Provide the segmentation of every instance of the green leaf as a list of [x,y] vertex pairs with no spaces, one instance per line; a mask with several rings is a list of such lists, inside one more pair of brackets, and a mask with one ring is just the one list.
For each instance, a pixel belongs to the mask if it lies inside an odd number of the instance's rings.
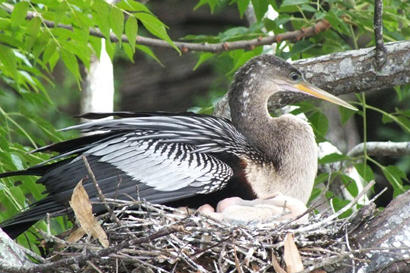
[[26,50],[30,51],[33,45],[36,41],[37,34],[39,33],[40,29],[41,22],[40,18],[36,17],[34,17],[28,24],[27,28],[26,29],[27,36],[25,40],[25,46]]
[[83,43],[76,41],[71,40],[71,41],[66,42],[61,41],[61,43],[62,47],[68,51],[69,51],[80,59],[86,68],[89,69],[90,63],[91,49],[89,48],[87,43]]
[[358,195],[359,191],[355,180],[348,176],[344,174],[340,174],[341,179],[345,187],[352,196],[355,197]]
[[30,36],[32,37],[36,37],[40,29],[41,21],[42,20],[38,17],[35,17],[31,19],[27,26],[26,33]]
[[144,26],[150,33],[159,38],[166,41],[167,42],[175,49],[180,53],[181,53],[178,47],[175,46],[175,45],[168,35],[166,31],[165,26],[160,20],[153,15],[146,13],[136,13],[135,16],[141,21]]
[[57,48],[57,45],[53,39],[50,39],[50,40],[47,45],[46,48],[43,53],[43,62],[46,63],[50,60]]
[[257,20],[259,23],[266,13],[268,9],[269,3],[267,0],[252,0],[252,2]]
[[329,173],[321,173],[316,176],[314,184],[315,186],[320,184],[324,182],[329,180]]
[[93,11],[93,17],[94,17],[98,27],[106,39],[110,39],[110,26],[109,22],[110,12],[110,5],[108,4],[104,1],[95,1],[92,7]]
[[52,71],[60,58],[60,55],[58,51],[57,50],[55,51],[54,52],[50,58],[49,63],[48,61],[50,68],[51,72]]
[[202,52],[202,54],[201,52],[198,60],[193,69],[194,71],[203,63],[209,59],[214,56],[214,54],[209,52]]
[[366,165],[362,162],[363,163],[358,163],[354,165],[354,166],[358,172],[361,177],[367,182],[374,180],[374,174],[370,166],[366,164]]
[[251,0],[237,0],[237,4],[238,10],[240,14],[241,19],[242,18],[245,12],[249,5],[250,1]]
[[410,119],[405,116],[397,116],[397,118],[400,122],[399,125],[405,130],[409,132],[410,132]]
[[152,14],[150,10],[143,4],[141,2],[130,0],[123,0],[117,4],[117,8],[118,7],[125,10],[139,12],[145,12],[151,14]]
[[115,59],[114,58],[115,51],[116,47],[116,44],[111,42],[111,41],[106,39],[104,40],[105,42],[105,49],[111,60]]
[[307,4],[311,1],[307,0],[284,0],[281,6],[282,7],[292,6],[304,4]]
[[18,2],[14,7],[13,11],[11,15],[11,25],[14,29],[15,28],[19,26],[22,25],[25,20],[25,19],[29,5],[29,3],[25,1],[21,1],[23,2]]
[[[345,200],[335,197],[331,200],[332,205],[336,212],[337,211],[338,211],[345,207],[350,202],[347,200]],[[352,213],[352,209],[349,209],[338,217],[342,219],[345,218],[351,215]]]
[[135,48],[143,52],[152,58],[156,61],[162,66],[164,66],[159,59],[155,54],[149,47],[142,45],[136,45]]
[[253,57],[261,54],[263,49],[262,47],[258,47],[253,50],[248,51],[240,50],[235,50],[230,52],[229,54],[233,61],[233,68],[226,74],[233,74],[238,68],[244,64]]
[[390,123],[395,121],[390,117],[387,115],[383,114],[382,117],[382,123],[385,124]]
[[213,13],[215,9],[215,8],[218,4],[218,0],[200,0],[198,4],[194,7],[194,10],[196,10],[200,7],[206,4],[208,4],[210,8],[211,13]]
[[302,3],[301,8],[302,10],[315,13],[316,12],[318,11],[313,7],[311,5],[303,4]]
[[20,157],[15,153],[11,153],[11,158],[14,165],[16,169],[16,170],[20,170],[24,169],[22,161]]
[[315,135],[322,137],[325,137],[326,134],[328,129],[328,121],[326,115],[318,111],[317,111],[308,117],[311,124],[313,128]]
[[345,155],[337,153],[333,153],[325,156],[318,160],[320,164],[324,164],[331,163],[341,161],[349,159],[349,157]]
[[346,124],[346,123],[356,112],[356,111],[348,109],[344,107],[337,107],[339,108],[339,112],[341,116],[341,121],[342,125]]
[[289,56],[294,56],[298,54],[302,53],[316,46],[316,44],[311,42],[310,40],[303,40],[295,43],[291,48],[290,53],[289,51]]
[[89,42],[93,50],[94,50],[94,54],[99,58],[100,58],[101,52],[102,43],[102,39],[91,36],[90,35]]
[[308,202],[309,203],[310,203],[314,200],[321,194],[322,190],[322,189],[317,188],[313,188],[310,198]]
[[134,52],[129,43],[123,43],[122,48],[123,46],[123,49],[129,60],[133,63],[134,63]]
[[116,36],[121,42],[121,37],[123,33],[124,25],[124,16],[123,12],[117,7],[113,6],[111,7],[110,18],[109,16],[111,28]]
[[347,25],[341,18],[340,15],[342,14],[337,14],[332,10],[331,10],[326,14],[325,19],[329,21],[332,27],[333,28],[342,33],[347,35],[351,35],[351,34]]
[[76,80],[80,81],[81,75],[80,77],[79,67],[77,59],[74,54],[64,49],[63,49],[60,51],[61,57],[65,65],[71,73],[75,76]]
[[5,74],[14,78],[17,78],[17,66],[16,57],[13,51],[13,50],[6,46],[0,44],[0,53],[1,51],[0,58],[0,68],[2,63],[4,67],[4,69],[2,69]]
[[138,24],[136,19],[134,16],[130,16],[127,20],[125,26],[125,34],[127,37],[133,53],[135,52],[135,47],[136,39],[138,31]]
[[10,28],[11,24],[11,20],[8,18],[0,18],[0,29],[6,29]]
[[395,197],[400,194],[405,192],[402,179],[406,179],[406,174],[397,167],[395,166],[388,166],[383,168],[382,167],[382,171],[387,180],[388,180],[393,188],[393,196]]

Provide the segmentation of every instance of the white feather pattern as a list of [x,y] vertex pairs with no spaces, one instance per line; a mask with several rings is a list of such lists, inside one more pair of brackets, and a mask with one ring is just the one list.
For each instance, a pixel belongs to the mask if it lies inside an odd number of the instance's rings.
[[192,152],[195,148],[190,145],[182,143],[164,143],[159,139],[139,139],[141,132],[133,132],[121,137],[122,142],[112,140],[98,145],[89,150],[86,154],[100,157],[98,161],[109,163],[113,165],[134,179],[155,189],[161,191],[173,191],[189,186],[194,187],[198,187],[198,193],[208,193],[222,188],[234,173],[228,165],[212,156],[207,154]]
[[211,116],[190,114],[191,115],[162,115],[154,114],[150,116],[134,117],[110,120],[99,120],[66,128],[63,130],[78,129],[87,132],[98,130],[113,131],[123,131],[128,130],[140,133],[134,137],[139,140],[158,139],[165,143],[186,143],[196,147],[193,151],[204,153],[227,152],[242,156],[257,158],[264,156],[256,148],[251,146],[246,139],[228,120]]

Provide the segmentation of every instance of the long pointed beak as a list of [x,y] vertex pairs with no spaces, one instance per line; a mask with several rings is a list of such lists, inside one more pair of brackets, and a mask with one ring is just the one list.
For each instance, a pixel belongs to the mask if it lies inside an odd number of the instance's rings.
[[303,81],[303,82],[296,84],[292,86],[298,90],[298,91],[315,97],[324,100],[344,107],[352,110],[357,111],[358,109],[350,104],[339,98],[307,82]]

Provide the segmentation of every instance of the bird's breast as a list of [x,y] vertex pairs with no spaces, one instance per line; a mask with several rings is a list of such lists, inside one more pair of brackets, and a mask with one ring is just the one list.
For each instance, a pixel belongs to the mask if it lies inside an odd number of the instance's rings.
[[308,123],[290,115],[285,115],[277,119],[277,123],[280,127],[279,133],[274,141],[270,144],[277,147],[272,151],[278,151],[274,156],[271,162],[266,162],[262,163],[245,159],[246,165],[244,171],[246,179],[257,197],[258,198],[268,198],[278,192],[297,199],[305,203],[307,203],[311,193],[317,171],[317,147],[312,129]]

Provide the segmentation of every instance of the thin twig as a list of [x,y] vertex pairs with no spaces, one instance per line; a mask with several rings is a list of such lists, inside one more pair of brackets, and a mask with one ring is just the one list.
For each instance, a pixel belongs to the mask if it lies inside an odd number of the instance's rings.
[[83,160],[88,173],[94,185],[97,190],[98,195],[100,200],[103,204],[109,213],[111,220],[115,221],[119,226],[121,225],[119,220],[116,216],[111,208],[106,201],[105,197],[99,185],[93,172],[85,155],[83,155],[82,158]]
[[386,49],[384,45],[383,36],[383,23],[382,19],[383,9],[383,1],[381,0],[375,0],[374,9],[374,25],[375,41],[376,47],[375,52],[376,50],[375,58],[376,68],[377,70],[381,70],[382,66],[385,64],[386,60]]
[[97,266],[93,263],[90,261],[85,262],[90,266],[98,273],[104,273],[97,267],[99,266]]
[[102,249],[94,252],[89,252],[84,255],[79,255],[59,260],[54,262],[43,264],[38,265],[25,271],[25,273],[32,273],[41,272],[53,269],[56,270],[60,267],[65,266],[65,267],[72,264],[81,264],[92,258],[106,256],[112,253],[115,253],[119,250],[134,244],[139,244],[146,243],[151,241],[168,235],[176,232],[180,232],[181,228],[178,226],[170,226],[159,231],[149,236],[141,238],[128,240],[123,241],[118,244],[114,246]]
[[335,213],[331,215],[325,219],[317,223],[307,226],[302,227],[295,230],[294,232],[302,232],[318,228],[325,225],[330,223],[355,205],[359,199],[371,189],[375,183],[374,179],[365,186],[361,192],[344,207]]

